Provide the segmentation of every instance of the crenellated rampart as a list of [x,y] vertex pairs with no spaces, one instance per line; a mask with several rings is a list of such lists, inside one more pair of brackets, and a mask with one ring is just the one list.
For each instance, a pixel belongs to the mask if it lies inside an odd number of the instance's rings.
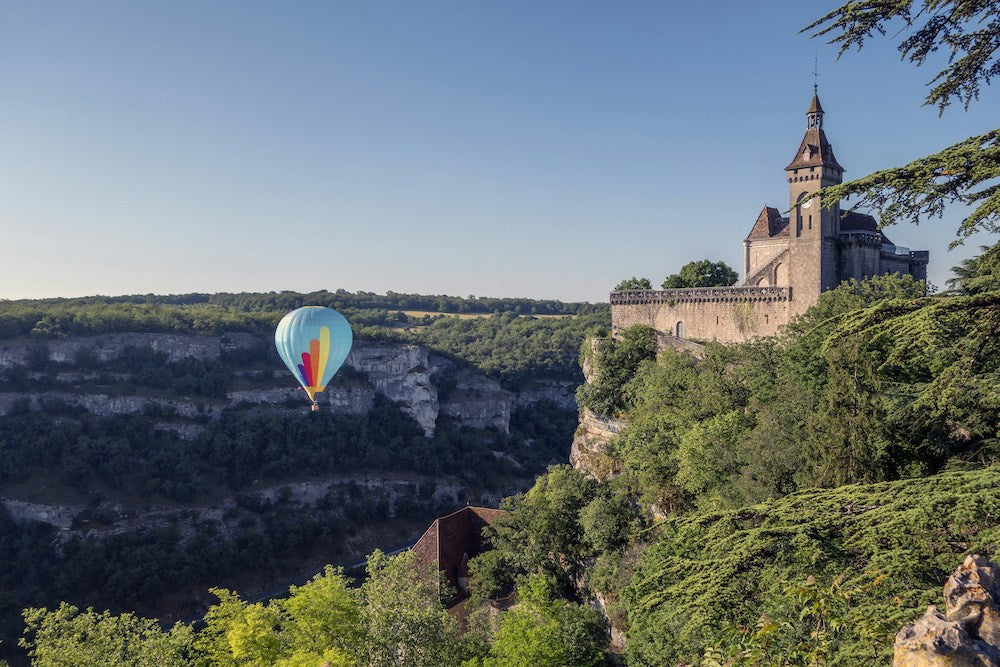
[[610,296],[612,311],[612,333],[617,334],[629,327],[642,324],[679,338],[706,341],[715,340],[731,342],[746,340],[756,336],[777,334],[781,326],[789,321],[789,308],[792,298],[792,288],[785,286],[756,286],[752,287],[720,287],[658,290],[638,290],[614,292]]

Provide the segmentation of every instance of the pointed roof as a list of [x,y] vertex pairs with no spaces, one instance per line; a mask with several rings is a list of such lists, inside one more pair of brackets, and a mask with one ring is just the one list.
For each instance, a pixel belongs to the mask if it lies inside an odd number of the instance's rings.
[[766,239],[783,236],[788,236],[788,218],[782,218],[778,209],[772,207],[764,206],[746,240]]
[[818,93],[815,89],[807,114],[810,119],[806,132],[793,160],[784,170],[790,170],[804,167],[831,166],[843,171],[843,167],[838,163],[834,155],[832,147],[823,130],[821,122],[816,122],[811,117],[818,115],[822,116],[824,112],[818,97]]
[[785,171],[804,167],[831,166],[843,171],[843,167],[837,162],[833,152],[832,146],[826,137],[825,132],[820,128],[809,128],[806,132],[792,162],[785,167]]

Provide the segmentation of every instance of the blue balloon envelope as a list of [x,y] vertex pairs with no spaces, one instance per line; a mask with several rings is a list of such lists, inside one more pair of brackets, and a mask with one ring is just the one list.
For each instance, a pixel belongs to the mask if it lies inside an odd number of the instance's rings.
[[316,409],[315,393],[323,391],[349,354],[353,340],[353,333],[347,320],[335,310],[319,306],[306,306],[293,311],[284,316],[278,324],[275,333],[275,343],[279,356],[303,387]]

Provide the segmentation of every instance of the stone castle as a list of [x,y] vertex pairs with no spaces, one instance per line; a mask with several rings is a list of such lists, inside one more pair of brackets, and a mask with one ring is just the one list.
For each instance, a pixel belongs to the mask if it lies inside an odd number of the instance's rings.
[[823,110],[815,90],[807,115],[807,129],[791,163],[785,169],[789,190],[789,218],[782,217],[778,209],[764,206],[744,242],[744,280],[732,287],[621,291],[610,294],[613,334],[640,323],[677,338],[730,342],[746,340],[756,336],[777,334],[780,328],[816,302],[821,292],[834,288],[844,280],[896,273],[908,274],[925,281],[929,253],[896,246],[880,231],[874,217],[852,211],[842,211],[838,205],[822,210],[816,193],[823,187],[842,183],[843,168],[838,162],[823,129]]

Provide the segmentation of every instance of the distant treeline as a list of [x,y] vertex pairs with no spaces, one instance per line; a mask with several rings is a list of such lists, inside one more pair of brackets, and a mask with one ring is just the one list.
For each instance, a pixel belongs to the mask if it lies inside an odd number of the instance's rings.
[[446,313],[473,313],[486,314],[510,312],[526,315],[571,315],[592,313],[601,310],[605,305],[586,302],[564,302],[550,299],[538,300],[525,298],[465,297],[397,293],[390,291],[383,295],[372,292],[350,292],[340,289],[333,292],[325,290],[308,293],[300,293],[288,291],[261,293],[220,293],[214,294],[196,293],[176,295],[146,295],[100,296],[0,302],[0,311],[7,303],[33,306],[115,304],[156,305],[212,305],[243,312],[289,311],[306,305],[322,305],[337,309],[368,310],[413,310]]
[[[579,347],[587,333],[610,325],[610,310],[606,304],[568,303],[522,299],[465,299],[457,297],[427,297],[390,293],[386,295],[319,292],[310,294],[287,293],[95,297],[64,299],[0,301],[0,339],[26,338],[44,339],[126,332],[153,333],[197,333],[220,335],[229,332],[247,332],[270,336],[283,314],[304,304],[329,305],[341,311],[351,323],[357,338],[421,344],[469,363],[510,388],[540,378],[583,382],[577,359]],[[385,304],[413,310],[434,303],[436,308],[451,308],[450,312],[483,313],[483,317],[464,319],[456,317],[406,314],[399,310],[387,310]],[[547,314],[572,315],[567,317],[535,317],[524,310]]]

